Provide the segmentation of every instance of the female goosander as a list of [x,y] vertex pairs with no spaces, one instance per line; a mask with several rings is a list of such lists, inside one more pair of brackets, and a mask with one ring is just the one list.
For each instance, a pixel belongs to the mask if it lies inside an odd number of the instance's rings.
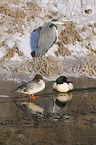
[[68,81],[66,77],[64,76],[60,76],[60,77],[56,79],[56,80],[53,84],[53,89],[54,89],[60,92],[67,92],[73,89],[73,85],[72,82]]
[[17,92],[21,92],[27,94],[29,94],[30,99],[35,99],[36,97],[32,94],[34,94],[41,91],[45,88],[45,82],[43,81],[43,77],[41,75],[37,74],[36,74],[32,81],[30,81],[16,88],[18,89],[14,90]]

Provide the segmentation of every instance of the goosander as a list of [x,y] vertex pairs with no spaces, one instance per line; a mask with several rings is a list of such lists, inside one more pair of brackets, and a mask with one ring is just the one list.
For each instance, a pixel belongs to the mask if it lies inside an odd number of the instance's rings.
[[60,92],[67,92],[73,89],[73,85],[71,81],[68,81],[66,77],[64,76],[60,76],[60,77],[56,79],[56,80],[53,84],[53,89],[54,89]]
[[36,74],[32,81],[30,81],[18,87],[17,87],[15,91],[17,92],[21,92],[27,94],[29,94],[30,100],[33,99],[37,98],[35,97],[37,96],[32,95],[41,91],[45,88],[45,82],[43,81],[43,77],[41,75],[37,74]]

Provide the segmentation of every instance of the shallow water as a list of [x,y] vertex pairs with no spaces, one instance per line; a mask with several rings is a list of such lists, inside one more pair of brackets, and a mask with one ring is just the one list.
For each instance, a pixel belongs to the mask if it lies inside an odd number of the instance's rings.
[[[0,88],[0,144],[3,145],[22,145],[20,144],[27,145],[42,145],[46,144],[49,145],[70,145],[68,144],[77,145],[95,145],[96,143],[96,90],[87,90],[83,91],[73,92],[63,94],[52,90],[52,82],[46,82],[46,89],[38,94],[36,94],[40,97],[30,102],[31,103],[28,102],[29,98],[25,95],[20,93],[13,93],[12,90],[13,90],[19,85],[14,82],[10,81],[2,81],[1,79]],[[73,82],[74,86],[74,88],[91,87],[96,87],[96,79],[84,78],[80,77],[82,78],[67,78],[69,79]]]

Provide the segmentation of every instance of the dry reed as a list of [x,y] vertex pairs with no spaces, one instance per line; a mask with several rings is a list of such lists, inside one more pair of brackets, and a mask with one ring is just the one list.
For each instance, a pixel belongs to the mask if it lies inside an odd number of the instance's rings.
[[[23,56],[23,54],[19,49],[19,47],[16,43],[12,48],[8,48],[7,43],[6,45],[7,38],[3,39],[1,39],[0,46],[0,47],[4,47],[7,51],[7,52],[2,59],[3,63],[3,69],[5,69],[10,73],[8,74],[12,74],[12,71],[17,74],[23,72],[39,73],[46,76],[51,76],[57,74],[61,74],[65,72],[68,73],[73,74],[71,73],[85,75],[96,76],[96,51],[91,48],[91,45],[86,45],[86,48],[91,51],[89,56],[84,58],[81,63],[76,66],[71,62],[69,64],[65,62],[65,60],[50,57],[44,58],[38,58],[30,60],[23,60],[21,64],[17,66],[17,62],[12,63],[14,62],[8,64],[6,60],[10,60],[11,57],[13,57],[15,52],[20,56]],[[23,30],[22,26],[27,27],[27,24],[29,27],[31,22],[35,20],[33,19],[36,17],[41,18],[40,14],[42,10],[41,8],[35,0],[32,1],[34,2],[27,2],[27,5],[21,7],[17,7],[21,1],[17,2],[19,1],[7,0],[9,1],[3,0],[3,3],[1,3],[0,8],[0,12],[2,15],[0,23],[2,29],[0,33],[1,37],[7,33],[8,35],[11,34],[11,35],[16,33],[17,32],[21,32],[19,33],[23,34]],[[93,25],[96,29],[96,22],[92,25],[86,25],[88,26],[82,28],[82,30],[78,30],[75,24],[73,22],[65,26],[67,27],[63,30],[59,38],[60,38],[60,42],[57,42],[58,48],[58,52],[55,52],[56,55],[61,54],[62,56],[71,55],[71,53],[68,49],[68,47],[65,47],[63,44],[67,45],[71,43],[73,44],[77,41],[82,42],[82,38],[80,34],[80,31],[85,32],[83,31],[87,31],[89,28],[92,28],[92,35],[96,34],[95,30],[93,29]],[[54,1],[52,5],[51,3],[51,7],[48,3],[48,10],[45,16],[46,18],[50,18],[52,19],[55,15],[55,18],[58,14],[58,10],[57,12],[50,11],[53,5],[57,8],[57,4],[55,0]],[[12,7],[11,4],[13,4],[17,5],[16,7]],[[9,29],[3,29],[3,26],[5,26]],[[91,38],[91,36],[90,35],[87,39]],[[26,19],[27,21],[24,20]]]

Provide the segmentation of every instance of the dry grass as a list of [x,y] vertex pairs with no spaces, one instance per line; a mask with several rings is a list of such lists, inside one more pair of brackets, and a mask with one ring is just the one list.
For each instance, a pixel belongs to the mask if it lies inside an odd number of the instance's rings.
[[[50,57],[45,58],[47,59],[43,58],[36,58],[35,60],[27,61],[25,60],[21,63],[23,64],[18,65],[16,62],[8,63],[7,63],[6,59],[3,63],[3,68],[8,71],[12,79],[12,71],[14,76],[14,74],[15,74],[19,75],[18,74],[26,72],[34,73],[38,73],[48,77],[49,75],[49,77],[55,75],[59,74],[57,75],[59,75],[65,72],[68,73],[72,74],[73,70],[72,64],[68,64],[60,59],[55,59],[54,61],[54,58]],[[76,71],[75,68],[74,70]]]
[[[0,7],[0,13],[2,13],[6,16],[10,16],[11,18],[15,18],[15,20],[19,19],[18,20],[20,21],[20,19],[24,19],[26,16],[26,14],[23,9],[19,9],[18,7],[14,9],[14,8],[9,7],[8,4],[1,4]],[[16,21],[16,22],[17,22],[18,21]]]
[[64,47],[66,46],[64,44],[68,45],[69,44],[75,44],[76,41],[82,42],[82,36],[81,38],[80,33],[75,24],[76,23],[70,22],[72,23],[67,24],[65,29],[61,32],[60,37],[59,35],[60,42],[55,43],[58,45],[58,52],[56,52],[54,53],[58,56],[60,54],[63,56],[71,55],[71,53],[68,49],[68,47]]
[[41,74],[45,76],[50,77],[54,75],[59,75],[63,74],[63,75],[65,74],[66,75],[67,73],[72,75],[72,74],[76,75],[91,76],[96,76],[96,54],[92,55],[93,54],[89,54],[91,55],[86,58],[83,58],[82,61],[77,63],[77,61],[68,60],[66,61],[62,59],[55,59],[51,57],[47,57],[46,59],[44,58],[37,58],[33,60],[26,60],[28,61],[24,60],[19,66],[17,62],[12,63],[14,62],[7,63],[5,60],[3,63],[3,68],[9,72],[8,74],[9,74],[11,78],[14,76],[15,73],[15,78],[20,74],[28,72],[33,73],[31,74],[37,73]]
[[12,47],[14,48],[10,48],[7,50],[7,54],[6,54],[2,57],[1,61],[6,61],[4,60],[9,59],[13,57],[15,53],[15,51],[18,55],[19,56],[24,56],[22,52],[21,52],[16,44]]
[[83,58],[82,69],[80,71],[81,74],[87,76],[96,76],[96,53],[90,53],[88,57]]
[[[0,24],[2,28],[0,34],[0,47],[2,47],[7,50],[5,51],[7,52],[2,59],[3,63],[3,68],[10,72],[9,73],[9,74],[14,73],[18,74],[24,72],[39,73],[46,76],[51,76],[57,74],[61,74],[65,72],[67,73],[74,74],[79,74],[83,75],[96,76],[96,51],[92,49],[91,45],[86,45],[86,49],[90,50],[90,54],[87,58],[85,57],[80,64],[76,65],[73,64],[73,62],[67,62],[64,60],[54,58],[50,57],[44,58],[37,58],[33,60],[23,60],[22,65],[21,63],[18,67],[17,63],[13,62],[8,64],[6,60],[10,60],[11,57],[13,57],[15,52],[19,55],[17,56],[23,56],[23,54],[20,50],[19,47],[15,41],[15,45],[11,48],[10,49],[6,43],[6,41],[10,39],[9,38],[1,39],[5,34],[10,35],[12,35],[18,32],[22,34],[24,33],[23,26],[27,29],[27,27],[32,26],[32,21],[34,21],[35,17],[40,18],[41,16],[42,9],[38,4],[36,0],[33,0],[33,2],[27,2],[27,5],[23,5],[25,3],[21,1],[23,0],[18,1],[14,0],[7,0],[9,1],[3,0],[3,1],[0,6],[0,12],[2,15],[1,19]],[[65,26],[67,27],[61,32],[60,38],[60,42],[57,42],[58,48],[58,52],[54,53],[58,56],[60,53],[62,56],[71,55],[71,53],[68,49],[64,44],[68,45],[69,44],[75,44],[76,41],[81,42],[82,42],[82,36],[80,35],[80,31],[85,32],[89,30],[89,34],[90,34],[87,39],[89,41],[90,38],[90,41],[93,35],[95,36],[96,34],[94,27],[96,28],[96,22],[92,25],[88,25],[82,28],[82,30],[78,30],[75,24],[71,23]],[[57,17],[58,19],[58,11],[56,12],[52,11],[53,6],[57,7],[57,2],[54,0],[53,4],[49,5],[48,3],[48,9],[45,15],[45,17],[51,19],[49,18]],[[18,7],[20,2],[22,5],[21,7]],[[15,8],[12,4],[16,5]],[[7,28],[7,29],[4,28],[8,27]]]
[[55,58],[49,57],[45,58],[47,59],[43,58],[37,58],[31,61],[23,61],[21,68],[20,67],[16,69],[18,72],[24,72],[25,71],[33,73],[39,73],[46,76],[51,76],[58,73],[60,74],[63,73],[64,69],[63,67],[63,63],[59,62],[61,61],[55,60],[53,59]]
[[76,26],[76,24],[72,22],[72,23],[67,24],[66,28],[62,31],[60,37],[59,36],[61,43],[66,44],[66,45],[71,43],[74,44],[76,40],[77,41],[81,42],[82,40],[82,36],[81,38],[80,33]]
[[68,47],[65,47],[62,42],[56,42],[56,43],[58,46],[58,51],[55,52],[55,53],[57,57],[60,53],[62,56],[66,56],[71,55],[71,53],[68,49]]
[[[4,14],[3,15],[2,20],[0,23],[3,24],[5,23],[4,18],[9,24],[13,25],[17,25],[18,23],[18,29],[21,30],[23,24],[24,25],[25,25],[24,20],[26,17],[27,22],[31,22],[33,18],[33,21],[35,17],[38,16],[39,16],[39,14],[41,11],[41,9],[36,2],[36,1],[33,2],[27,2],[27,5],[25,5],[19,8],[20,7],[14,6],[16,5],[12,6],[8,2],[2,3],[1,2],[0,9],[0,13]],[[20,1],[19,3],[18,1],[18,6],[19,6]],[[14,4],[14,3],[15,2],[11,3]],[[10,19],[10,23],[9,21]]]

